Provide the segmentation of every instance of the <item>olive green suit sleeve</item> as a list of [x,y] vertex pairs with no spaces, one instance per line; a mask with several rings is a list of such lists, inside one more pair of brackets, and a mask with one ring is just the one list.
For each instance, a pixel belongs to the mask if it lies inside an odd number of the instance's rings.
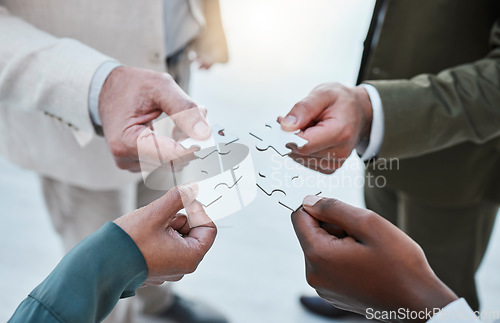
[[395,158],[414,157],[435,151],[441,150],[467,141],[479,144],[487,142],[500,136],[500,20],[497,20],[491,32],[491,45],[492,49],[488,56],[478,61],[445,70],[436,75],[428,74],[419,75],[409,80],[366,81],[376,87],[381,97],[385,120],[384,140],[379,153],[379,157],[386,158]]
[[143,284],[147,276],[147,269],[145,261],[139,249],[131,238],[116,224],[109,222],[96,232],[82,241],[67,254],[48,277],[37,287],[30,294],[19,306],[8,323],[49,322],[100,322],[109,314],[120,298],[134,296],[135,290]]

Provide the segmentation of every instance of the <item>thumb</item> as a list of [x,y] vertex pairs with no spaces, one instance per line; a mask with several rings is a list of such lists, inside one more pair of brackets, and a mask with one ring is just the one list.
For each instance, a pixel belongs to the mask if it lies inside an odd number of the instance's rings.
[[148,210],[149,215],[157,225],[165,227],[168,226],[171,221],[180,210],[193,203],[198,193],[198,185],[191,182],[171,189],[163,196],[144,208]]
[[346,232],[350,236],[359,241],[367,241],[371,240],[372,233],[377,231],[378,216],[374,213],[368,210],[355,207],[335,199],[323,198],[316,196],[307,196],[303,202],[303,207],[306,212],[318,220],[323,222],[333,224]]
[[159,92],[159,99],[157,103],[160,109],[168,115],[182,131],[190,137],[200,140],[209,139],[211,132],[208,122],[202,112],[192,100],[187,93],[183,91],[181,87],[170,77],[166,77],[167,81],[165,91]]
[[295,104],[289,113],[283,118],[278,119],[284,131],[293,131],[305,128],[325,110],[329,106],[334,102],[336,97],[332,97],[332,93],[317,90],[315,89],[304,99]]
[[310,252],[314,247],[320,244],[325,241],[329,242],[338,238],[333,235],[330,235],[327,231],[322,228],[318,220],[306,212],[305,212],[303,208],[299,208],[298,210],[292,213],[291,218],[294,229],[302,249],[303,249],[306,254]]

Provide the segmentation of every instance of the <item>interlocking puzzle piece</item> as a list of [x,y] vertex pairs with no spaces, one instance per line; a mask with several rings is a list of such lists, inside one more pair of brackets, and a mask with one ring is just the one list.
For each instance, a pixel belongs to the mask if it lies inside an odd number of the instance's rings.
[[258,171],[257,181],[257,185],[266,195],[270,196],[277,192],[285,194],[278,199],[279,203],[293,212],[297,210],[302,204],[304,197],[308,195],[320,195],[322,191],[314,187],[308,187],[301,176],[293,172],[284,172],[268,170]]
[[[230,154],[223,155],[215,153],[208,156],[204,159],[198,159],[192,162],[193,164],[185,168],[181,174],[177,174],[177,179],[182,177],[181,182],[191,181],[195,178],[204,180],[198,181],[199,189],[199,193],[197,199],[203,206],[208,207],[220,199],[222,195],[220,187],[225,187],[229,189],[233,188],[242,180],[243,176],[247,177],[248,171],[242,171],[249,168],[253,170],[253,165],[249,153],[249,148],[245,145],[234,143]],[[252,180],[252,176],[248,176],[249,178],[241,183],[247,183],[248,180]],[[252,184],[246,185],[255,188],[255,179]],[[242,195],[238,191],[238,196],[247,196],[250,195],[246,193]],[[253,171],[249,172],[253,176]],[[246,165],[250,162],[250,166]]]
[[217,151],[220,154],[228,154],[230,151],[229,145],[239,140],[237,136],[225,130],[225,128],[217,124],[211,126],[212,130],[212,136],[206,140],[202,141],[189,138],[181,142],[181,145],[187,149],[192,147],[196,147],[200,149],[194,153],[199,158],[203,159]]
[[[200,190],[197,199],[203,205],[205,202],[205,211],[212,220],[215,221],[234,213],[242,209],[254,200],[257,192],[254,169],[252,159],[247,146],[234,142],[229,155],[220,155],[221,163],[224,173],[217,176],[220,183],[213,187],[213,182],[202,187],[208,181],[199,182]],[[218,197],[209,204],[206,201]],[[206,189],[214,191],[207,193]]]
[[216,176],[209,178],[198,183],[199,188],[199,192],[196,200],[201,203],[204,207],[208,207],[219,200],[223,196],[216,188],[221,185],[225,185],[230,188],[234,187],[237,184],[233,182],[233,178],[230,171],[226,171]]
[[271,123],[266,124],[264,128],[254,131],[250,132],[250,134],[261,141],[256,147],[259,151],[264,151],[270,148],[272,148],[282,156],[285,156],[291,153],[290,149],[285,146],[290,143],[296,144],[300,148],[306,145],[308,141],[296,135],[300,131],[291,132],[287,132],[282,129],[280,124],[276,121]]

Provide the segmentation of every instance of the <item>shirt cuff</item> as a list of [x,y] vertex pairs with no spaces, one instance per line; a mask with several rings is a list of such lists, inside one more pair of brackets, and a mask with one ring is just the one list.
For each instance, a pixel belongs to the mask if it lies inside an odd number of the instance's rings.
[[382,108],[382,104],[380,96],[377,90],[374,86],[367,84],[362,84],[358,86],[365,88],[368,93],[371,103],[373,111],[372,123],[371,127],[370,138],[368,139],[368,143],[365,141],[361,142],[356,149],[358,153],[363,161],[367,161],[378,156],[383,141],[385,128],[384,119],[384,112]]
[[429,320],[428,319],[427,323],[469,323],[480,322],[480,321],[463,297],[449,304],[442,309]]
[[99,97],[103,86],[107,78],[112,71],[116,68],[122,66],[122,65],[115,61],[107,61],[100,66],[94,74],[91,83],[89,93],[89,114],[94,126],[102,126],[98,108],[99,101]]

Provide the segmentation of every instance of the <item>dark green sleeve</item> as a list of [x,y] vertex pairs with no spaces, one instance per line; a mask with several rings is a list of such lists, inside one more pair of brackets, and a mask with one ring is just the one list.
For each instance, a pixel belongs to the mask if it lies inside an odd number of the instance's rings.
[[492,50],[488,56],[478,61],[446,70],[436,75],[427,74],[418,76],[410,80],[370,81],[366,82],[376,87],[381,97],[385,120],[385,128],[384,137],[379,156],[385,158],[402,157],[413,157],[440,150],[468,141],[480,144],[500,137],[500,20],[497,20],[492,30],[491,39]]
[[143,284],[147,277],[147,269],[145,261],[139,249],[131,238],[116,224],[109,222],[96,232],[85,239],[72,249],[61,261],[48,277],[37,287],[30,294],[19,306],[9,322],[98,322],[104,319],[111,311],[121,297],[127,297],[135,295],[135,290]]

